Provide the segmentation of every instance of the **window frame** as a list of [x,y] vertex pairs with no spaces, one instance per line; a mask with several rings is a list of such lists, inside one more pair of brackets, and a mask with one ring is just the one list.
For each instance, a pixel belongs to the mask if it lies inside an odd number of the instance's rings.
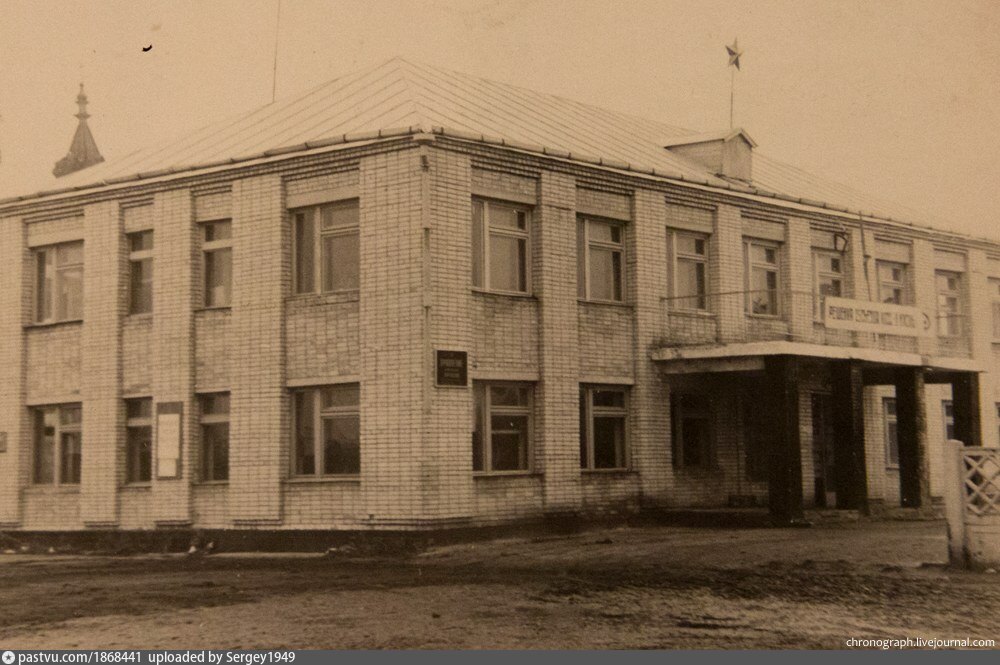
[[[934,274],[935,280],[936,310],[936,329],[937,337],[951,339],[960,338],[965,335],[964,316],[964,286],[963,273],[949,270],[935,270]],[[942,289],[940,285],[940,278],[947,280],[955,279],[957,286],[954,290],[948,289]],[[953,311],[942,311],[942,299],[954,299],[955,307]],[[946,327],[942,332],[942,325]]]
[[[529,474],[533,472],[534,440],[534,383],[518,381],[474,381],[473,386],[474,407],[473,412],[473,474],[478,475],[508,475]],[[493,469],[492,420],[494,415],[525,417],[527,421],[526,430],[526,438],[522,455],[524,462],[523,468],[513,469]],[[491,389],[495,387],[519,388],[527,390],[527,403],[522,405],[493,405],[492,400]],[[477,470],[475,462],[475,446],[481,447],[480,458],[482,462],[482,468]]]
[[[626,244],[627,222],[615,219],[586,214],[577,214],[578,298],[588,302],[615,304],[625,304],[627,300],[627,263]],[[617,275],[613,273],[611,287],[612,295],[615,290],[614,278],[618,277],[619,298],[606,299],[594,297],[591,276],[591,253],[594,248],[619,255]],[[613,229],[618,229],[620,236],[619,242],[591,239],[591,224],[601,224]],[[614,267],[614,258],[611,265]]]
[[[847,273],[845,269],[845,257],[844,253],[833,250],[821,248],[813,248],[812,252],[813,262],[813,287],[815,306],[814,313],[817,321],[822,321],[825,298],[830,294],[823,295],[821,288],[824,279],[838,280],[840,294],[831,297],[849,297],[847,291]],[[825,270],[821,262],[821,258],[835,259],[839,261],[840,271]]]
[[[745,314],[750,317],[780,320],[784,318],[784,309],[782,305],[783,287],[782,271],[783,265],[782,256],[783,246],[782,242],[749,237],[744,237],[743,241],[744,249],[744,286],[746,294],[745,301]],[[753,272],[756,268],[775,273],[774,301],[774,312],[753,312]],[[775,260],[774,264],[760,263],[753,260],[752,254],[755,247],[774,251]],[[771,289],[767,289],[768,294],[773,291]]]
[[[709,254],[709,244],[712,234],[668,228],[669,254],[671,261],[669,273],[670,277],[670,310],[679,312],[700,313],[710,313],[709,297],[708,293],[710,277]],[[678,294],[679,281],[678,277],[681,261],[701,266],[703,292],[691,295],[682,295]],[[679,239],[683,237],[691,238],[704,243],[704,254],[700,254],[681,251]],[[680,303],[691,300],[697,301],[693,308],[684,306]]]
[[[326,262],[324,258],[324,238],[355,235],[360,249],[360,201],[356,196],[292,209],[288,211],[291,221],[292,243],[292,283],[293,295],[305,295],[314,294],[319,295],[357,293],[360,289],[361,260],[359,251],[357,265],[357,286],[351,288],[324,290],[324,280],[326,273]],[[307,217],[312,227],[312,288],[305,291],[300,283],[300,273],[301,251],[298,239],[298,228],[300,215],[304,221]],[[348,208],[353,206],[357,211],[357,224],[322,229],[322,212],[324,208]]]
[[[32,322],[37,325],[82,321],[84,312],[85,284],[85,260],[83,240],[75,240],[31,248],[33,267],[32,292]],[[68,305],[60,306],[60,296],[64,273],[78,268],[80,273],[79,316],[59,316],[60,309],[69,309]],[[60,251],[72,245],[79,245],[80,261],[61,265],[59,261]],[[41,314],[43,306],[47,307],[49,314],[43,317]]]
[[[581,454],[580,467],[582,472],[625,472],[631,470],[631,456],[629,431],[630,401],[630,387],[625,385],[607,384],[582,384],[580,388],[581,415]],[[613,467],[596,467],[595,461],[594,420],[598,417],[607,417],[622,418],[622,465]],[[623,395],[623,407],[603,407],[594,405],[594,392],[614,392]]]
[[[360,428],[361,415],[360,402],[360,384],[356,382],[327,384],[292,389],[292,422],[291,463],[290,472],[293,480],[313,479],[341,479],[352,480],[360,478],[360,455],[361,451]],[[324,473],[325,465],[325,449],[323,433],[323,417],[337,417],[352,416],[358,418],[358,471],[343,473]],[[312,402],[312,424],[314,469],[312,473],[299,473],[298,449],[296,443],[299,427],[299,417],[296,397],[299,395],[309,395]],[[358,391],[358,400],[356,405],[322,408],[322,394],[324,389],[350,388],[355,386]]]
[[[154,299],[154,260],[155,238],[153,229],[150,228],[126,233],[129,269],[128,276],[128,287],[127,314],[131,316],[149,314],[153,313]],[[143,286],[148,283],[149,287],[149,299],[145,309],[141,309],[143,303],[136,303],[135,276],[137,267],[141,273]],[[135,249],[135,240],[143,237],[148,237],[150,245],[141,249]]]
[[[876,260],[875,265],[876,279],[878,291],[878,302],[885,304],[911,305],[913,297],[910,286],[909,273],[909,264],[896,261],[882,260]],[[881,267],[895,268],[899,268],[901,272],[901,280],[889,279],[883,279]],[[898,289],[900,293],[900,297],[898,301],[894,300],[887,300],[882,296],[885,288],[892,289]]]
[[[82,402],[34,406],[30,408],[32,420],[31,482],[33,486],[48,486],[59,487],[63,486],[80,487],[82,472],[83,443],[82,438],[83,423]],[[47,412],[55,413],[52,460],[51,481],[39,481],[39,441],[40,437],[39,424],[44,428],[44,419]],[[63,478],[64,474],[64,460],[66,453],[64,446],[64,434],[74,434],[78,434],[79,458],[76,462],[76,479],[67,481]],[[79,421],[75,423],[64,423],[63,411],[72,409],[79,411]]]
[[[129,486],[141,486],[150,484],[152,480],[153,454],[153,401],[151,397],[140,397],[124,399],[126,416],[125,423],[125,464],[124,485]],[[141,455],[138,462],[132,458],[137,455],[134,453],[130,433],[146,430],[146,444],[149,457],[149,464],[148,469],[149,477],[143,478],[140,471],[139,477],[133,477],[133,470],[141,467]],[[149,403],[148,416],[129,416],[129,405],[144,402]]]
[[[895,397],[889,397],[887,396],[882,398],[883,419],[883,433],[885,452],[886,467],[890,469],[899,469],[899,455],[898,420],[897,401]],[[890,436],[890,425],[896,425],[896,431],[895,442],[893,442]],[[893,443],[895,443],[895,455],[893,455]],[[890,415],[890,404],[892,412]]]
[[[532,294],[532,244],[531,240],[532,220],[532,208],[528,205],[496,199],[476,196],[472,199],[472,284],[473,288],[496,294],[526,296]],[[491,239],[494,235],[506,238],[511,238],[524,243],[524,275],[518,274],[518,281],[524,284],[524,290],[510,290],[496,287],[492,284],[491,267],[492,258]],[[496,226],[491,223],[491,210],[498,207],[507,208],[524,215],[524,229],[514,229],[503,226]],[[481,207],[481,213],[477,220],[477,206]],[[479,283],[477,283],[477,264],[479,268]]]
[[[222,309],[231,308],[232,300],[233,268],[232,218],[219,218],[219,219],[199,221],[199,235],[201,243],[201,257],[202,309]],[[211,298],[211,290],[209,286],[209,276],[208,272],[209,256],[229,252],[229,282],[226,290],[227,296],[225,303],[210,302]],[[227,238],[208,240],[208,234],[209,228],[221,224],[229,224],[229,234]]]
[[[223,484],[229,482],[231,431],[230,427],[231,415],[231,393],[227,391],[219,391],[198,394],[199,437],[199,482],[204,484],[215,483]],[[206,434],[206,429],[226,425],[226,461],[224,477],[216,477],[215,468],[214,442],[210,444],[210,439]],[[206,406],[210,400],[214,401],[221,396],[226,396],[226,412],[209,412]]]

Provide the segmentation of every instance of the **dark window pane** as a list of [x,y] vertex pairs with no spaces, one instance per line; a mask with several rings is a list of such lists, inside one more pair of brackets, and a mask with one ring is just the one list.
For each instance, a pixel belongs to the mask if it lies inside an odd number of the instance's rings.
[[38,250],[35,255],[36,263],[36,321],[45,321],[50,319],[52,315],[52,285],[50,265],[52,261],[52,251]]
[[473,431],[472,435],[473,457],[473,471],[485,471],[485,455],[483,445],[483,395],[481,387],[476,389]]
[[55,409],[43,411],[35,411],[35,418],[34,483],[53,483],[55,479],[55,448],[56,414]]
[[709,422],[702,418],[684,417],[681,424],[683,439],[682,445],[683,455],[683,463],[685,467],[708,466]]
[[598,469],[605,468],[624,468],[625,464],[625,421],[623,417],[614,417],[598,416],[593,418],[594,434],[593,438],[594,454],[594,468]]
[[130,295],[129,312],[133,314],[152,312],[153,303],[153,262],[151,258],[142,260],[130,262],[130,286],[129,291]]
[[152,399],[148,398],[141,399],[132,399],[126,400],[126,417],[129,419],[152,418]]
[[81,265],[71,268],[63,268],[58,271],[57,278],[57,308],[56,319],[61,320],[75,320],[82,319],[83,313],[83,269]]
[[355,474],[360,472],[360,449],[359,445],[360,431],[360,421],[358,416],[354,415],[326,417],[323,420],[324,450],[324,474]]
[[593,403],[595,407],[609,407],[624,408],[625,404],[625,397],[624,392],[617,390],[605,390],[595,389],[593,392]]
[[314,261],[315,248],[314,244],[315,240],[313,219],[311,213],[296,213],[295,218],[296,283],[296,291],[301,294],[315,291],[314,281],[315,259]]
[[200,396],[202,413],[204,415],[228,415],[230,411],[230,393],[213,393]]
[[151,452],[151,440],[152,432],[150,427],[128,427],[126,433],[126,482],[132,483],[139,482],[147,482],[151,480],[152,457]]
[[210,223],[204,224],[205,241],[210,242],[229,239],[231,238],[231,221],[219,221]]
[[229,425],[225,423],[202,424],[202,439],[203,451],[202,458],[203,480],[210,481],[228,480],[229,446]]
[[360,388],[359,384],[345,384],[341,385],[331,386],[322,389],[322,407],[324,410],[332,408],[357,407],[360,402]]
[[491,443],[492,465],[494,471],[520,470],[527,470],[528,416],[496,415],[491,417],[491,429],[492,439]]
[[129,248],[131,252],[151,250],[153,247],[153,231],[146,231],[129,234]]
[[483,224],[484,204],[480,201],[473,201],[472,241],[473,286],[484,287],[484,273],[483,238]]
[[359,288],[359,233],[343,233],[324,236],[322,240],[323,254],[323,290],[327,292],[351,290]]
[[315,456],[313,395],[309,392],[296,392],[295,397],[295,473],[301,475],[314,474],[316,471]]
[[81,436],[79,432],[63,432],[61,436],[61,467],[60,482],[63,484],[78,484],[80,481],[81,463]]
[[588,468],[589,463],[588,446],[588,415],[587,402],[589,393],[585,390],[581,388],[579,403],[579,422],[580,444],[580,460],[581,468]]
[[490,401],[493,406],[527,406],[529,403],[528,390],[525,386],[513,385],[494,385],[490,387]]
[[523,261],[525,240],[521,238],[492,234],[490,238],[490,289],[516,292],[524,290],[524,265]]

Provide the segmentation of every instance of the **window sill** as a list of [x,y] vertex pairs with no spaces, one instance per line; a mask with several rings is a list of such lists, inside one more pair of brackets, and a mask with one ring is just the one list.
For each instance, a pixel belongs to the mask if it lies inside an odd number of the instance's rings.
[[230,312],[232,308],[231,305],[220,305],[216,306],[207,306],[199,307],[194,310],[197,313]]
[[638,471],[628,468],[610,468],[606,469],[581,469],[581,474],[589,476],[609,476],[622,475],[627,476],[638,475]]
[[80,485],[64,485],[42,484],[33,484],[24,488],[25,493],[35,495],[62,494],[80,494]]
[[193,486],[198,487],[228,487],[230,481],[226,480],[201,480],[193,483]]
[[581,298],[577,298],[578,304],[583,305],[606,307],[614,307],[627,309],[631,309],[633,307],[630,303],[622,301],[613,301],[597,300]]
[[499,291],[490,290],[472,286],[471,291],[474,295],[501,298],[507,298],[536,301],[537,297],[531,293]]
[[716,313],[704,310],[667,309],[668,313],[671,316],[690,318],[717,319],[717,315]]
[[333,304],[351,302],[358,302],[360,299],[360,290],[355,290],[319,293],[315,293],[293,294],[285,297],[288,304],[307,305]]
[[123,484],[119,489],[124,492],[140,492],[152,490],[152,485],[151,481],[146,481],[144,482],[138,482]]
[[72,319],[68,320],[47,322],[32,322],[24,325],[24,329],[46,329],[66,326],[83,325],[83,319]]
[[750,319],[766,321],[775,322],[787,323],[787,320],[781,315],[757,314],[746,313],[746,318]]
[[477,480],[506,479],[527,478],[541,478],[545,475],[541,472],[527,471],[505,471],[481,472],[473,471],[473,478]]
[[298,476],[285,479],[285,483],[294,485],[325,484],[329,483],[336,484],[359,484],[361,480],[360,475],[330,475],[328,476]]

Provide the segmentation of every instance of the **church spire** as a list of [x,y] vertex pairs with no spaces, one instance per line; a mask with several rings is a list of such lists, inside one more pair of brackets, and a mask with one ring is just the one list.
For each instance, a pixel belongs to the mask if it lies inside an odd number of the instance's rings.
[[68,153],[65,157],[57,162],[52,173],[58,178],[104,161],[103,157],[100,153],[86,121],[90,116],[87,110],[88,100],[82,83],[76,100],[79,110],[75,116],[79,122]]

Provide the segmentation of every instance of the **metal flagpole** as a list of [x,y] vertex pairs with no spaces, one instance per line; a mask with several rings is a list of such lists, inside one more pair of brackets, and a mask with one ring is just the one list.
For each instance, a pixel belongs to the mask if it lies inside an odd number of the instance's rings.
[[736,67],[731,72],[731,86],[730,109],[730,129],[734,128],[734,114],[735,92],[735,76],[736,70],[740,69],[740,59],[742,52],[738,46],[738,40],[734,37],[734,43],[730,46],[725,47],[729,57],[729,67]]
[[734,107],[735,85],[735,69],[731,67],[731,83],[730,118],[730,129],[734,128]]

